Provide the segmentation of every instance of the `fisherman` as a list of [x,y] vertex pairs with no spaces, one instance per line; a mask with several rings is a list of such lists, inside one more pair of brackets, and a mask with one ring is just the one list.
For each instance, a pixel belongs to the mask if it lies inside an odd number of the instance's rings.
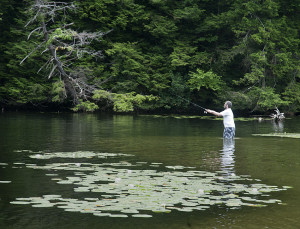
[[224,129],[223,138],[230,139],[231,139],[235,137],[235,128],[234,117],[233,113],[231,109],[232,108],[232,104],[230,101],[226,101],[224,105],[225,110],[221,112],[217,112],[213,110],[207,109],[205,111],[214,115],[218,116],[222,116],[223,118]]

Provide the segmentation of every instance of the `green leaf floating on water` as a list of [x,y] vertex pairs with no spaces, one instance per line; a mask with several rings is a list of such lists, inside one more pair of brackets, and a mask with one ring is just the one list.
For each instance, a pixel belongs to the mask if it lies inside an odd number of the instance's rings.
[[279,137],[294,138],[300,138],[300,133],[271,133],[269,134],[251,134],[254,136],[258,136],[273,137]]
[[[105,217],[149,217],[157,213],[165,214],[174,211],[188,212],[204,210],[215,205],[221,205],[231,209],[236,209],[243,206],[258,207],[266,206],[266,204],[281,204],[281,200],[267,199],[269,193],[287,190],[290,186],[279,187],[258,183],[259,179],[252,179],[246,175],[227,174],[222,171],[212,172],[198,171],[191,167],[162,165],[162,163],[149,163],[143,162],[131,163],[122,161],[121,158],[133,155],[99,153],[88,151],[78,152],[55,152],[51,153],[37,152],[39,153],[29,152],[29,157],[35,160],[42,160],[60,158],[75,158],[90,159],[97,158],[97,162],[101,159],[105,160],[109,158],[120,158],[119,162],[86,163],[68,163],[54,162],[43,165],[25,164],[27,169],[46,170],[45,177],[54,174],[60,177],[50,179],[60,185],[69,185],[73,186],[73,192],[81,192],[82,199],[66,198],[57,193],[50,195],[44,195],[40,197],[18,198],[10,204],[28,204],[37,207],[45,208],[54,207],[70,212],[77,212]],[[156,165],[160,167],[155,169],[150,165]],[[137,169],[142,164],[144,169]]]

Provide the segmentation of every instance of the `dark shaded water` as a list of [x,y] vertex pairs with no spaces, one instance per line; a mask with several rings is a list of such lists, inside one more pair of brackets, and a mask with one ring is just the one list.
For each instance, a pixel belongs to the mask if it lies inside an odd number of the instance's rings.
[[[222,121],[197,119],[155,118],[151,116],[112,116],[100,114],[69,114],[1,113],[0,118],[0,164],[0,181],[11,181],[11,183],[0,183],[0,228],[165,228],[299,228],[300,222],[300,139],[252,136],[252,134],[259,134],[279,132],[300,133],[300,118],[287,119],[279,125],[270,121],[259,121],[236,122],[237,130],[235,144],[235,150],[228,153],[223,149],[222,128]],[[61,152],[92,151],[99,152],[133,154],[135,156],[125,160],[135,162],[160,163],[171,166],[179,165],[196,167],[197,170],[214,172],[219,170],[238,175],[249,175],[265,184],[280,186],[290,186],[294,188],[270,194],[272,198],[281,200],[283,204],[270,204],[266,207],[256,208],[244,206],[237,209],[230,209],[224,206],[214,206],[204,211],[160,213],[154,214],[152,218],[119,218],[99,217],[89,214],[67,212],[57,208],[34,208],[29,205],[14,205],[9,203],[20,197],[32,197],[60,193],[72,195],[72,187],[59,185],[44,176],[48,171],[30,169],[17,163],[33,163],[33,159],[29,158],[27,152],[18,150]],[[94,159],[97,164],[101,159]]]

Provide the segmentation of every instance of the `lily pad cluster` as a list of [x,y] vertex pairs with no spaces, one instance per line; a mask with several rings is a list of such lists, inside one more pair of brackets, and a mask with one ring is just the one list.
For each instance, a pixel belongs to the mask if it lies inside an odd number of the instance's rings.
[[253,134],[253,136],[257,136],[272,137],[278,137],[293,138],[300,138],[300,133],[270,133],[268,134]]
[[[273,203],[281,203],[280,200],[269,198],[271,192],[282,191],[290,187],[280,187],[257,183],[258,180],[252,179],[248,176],[229,174],[222,171],[214,172],[198,171],[191,167],[177,166],[166,166],[162,163],[132,162],[120,161],[112,163],[103,161],[103,163],[80,163],[68,162],[50,163],[42,165],[30,164],[25,164],[26,168],[50,171],[47,176],[54,176],[50,179],[60,185],[72,185],[74,193],[81,193],[84,199],[69,198],[58,193],[51,195],[46,195],[39,197],[18,198],[10,204],[28,204],[34,207],[57,207],[72,212],[89,213],[98,216],[121,217],[152,217],[153,213],[168,213],[175,210],[185,212],[191,212],[197,210],[204,210],[212,206],[217,205],[232,209],[239,208],[243,206],[260,207]],[[96,156],[102,158],[106,158],[110,156],[122,158],[127,155],[111,155],[92,152],[43,153],[39,152],[38,154],[31,154],[30,157],[34,159],[65,158],[75,154],[77,158],[88,158]]]

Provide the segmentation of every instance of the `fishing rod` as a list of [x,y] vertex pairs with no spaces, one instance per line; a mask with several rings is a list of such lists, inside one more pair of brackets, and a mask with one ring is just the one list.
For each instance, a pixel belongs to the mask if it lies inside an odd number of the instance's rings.
[[180,96],[176,95],[177,96],[182,99],[190,103],[195,106],[200,108],[204,110],[204,113],[207,113],[206,110],[207,109],[201,106],[186,99]]

